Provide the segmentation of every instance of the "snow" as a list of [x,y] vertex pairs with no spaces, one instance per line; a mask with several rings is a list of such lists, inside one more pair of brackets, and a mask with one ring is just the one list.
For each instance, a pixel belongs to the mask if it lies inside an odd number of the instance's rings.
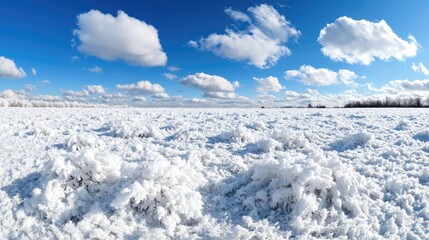
[[429,239],[429,111],[424,109],[276,109],[71,109],[0,108],[0,215],[0,239],[286,239],[332,238],[349,239]]

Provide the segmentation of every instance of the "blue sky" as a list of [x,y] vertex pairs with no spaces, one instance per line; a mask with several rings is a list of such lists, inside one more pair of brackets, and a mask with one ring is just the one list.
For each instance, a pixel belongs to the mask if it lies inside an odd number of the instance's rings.
[[[1,3],[0,28],[0,56],[15,63],[15,71],[12,75],[0,67],[0,91],[9,89],[30,99],[40,95],[53,95],[69,100],[137,104],[131,99],[146,99],[139,105],[184,105],[193,103],[206,105],[227,104],[258,105],[263,103],[275,105],[301,105],[309,103],[336,104],[357,98],[373,97],[425,95],[429,88],[428,73],[425,65],[429,65],[429,34],[424,24],[429,2],[422,0],[406,2],[397,0],[385,1],[342,1],[338,0],[318,1],[137,1],[43,1],[15,0]],[[110,16],[114,21],[118,20],[118,11],[122,11],[130,26],[108,24],[96,16]],[[90,26],[103,27],[110,35],[97,35]],[[251,39],[231,45],[232,35]],[[274,29],[271,21],[283,18],[285,22]],[[263,47],[255,47],[253,39],[263,39]],[[98,41],[87,43],[81,38],[85,35]],[[327,30],[326,38],[319,39],[323,28]],[[99,91],[89,91],[88,86],[98,86]],[[246,16],[246,20],[234,19],[234,15]],[[139,53],[137,61],[129,60],[135,56],[134,50]],[[175,79],[166,79],[165,74],[176,75]],[[327,46],[332,47],[324,54],[321,49]],[[118,99],[106,95],[120,93]],[[90,71],[96,67],[102,71],[97,73]],[[150,26],[157,30],[155,34],[149,30]],[[255,31],[261,32],[262,36],[256,36]],[[269,52],[270,44],[276,49]],[[140,30],[142,34],[129,34]],[[171,71],[173,65],[180,70]],[[347,40],[351,33],[354,40]],[[331,28],[326,29],[327,24],[333,24]],[[218,39],[212,38],[213,34],[217,34]],[[21,75],[19,67],[26,73]],[[32,68],[36,69],[36,74],[32,74]],[[385,25],[380,24],[381,19],[385,21]],[[77,96],[85,90],[84,96]],[[167,57],[163,62],[162,54]],[[77,16],[89,16],[85,19]],[[365,62],[365,56],[371,59]]]

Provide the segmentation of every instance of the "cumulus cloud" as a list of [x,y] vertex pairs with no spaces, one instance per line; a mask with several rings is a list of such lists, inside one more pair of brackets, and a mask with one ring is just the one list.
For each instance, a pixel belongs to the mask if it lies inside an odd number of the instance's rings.
[[209,98],[232,99],[240,97],[234,93],[234,90],[239,87],[239,82],[235,81],[231,83],[231,82],[221,76],[205,74],[206,73],[196,73],[196,74],[186,76],[186,77],[182,78],[180,82],[184,85],[202,90],[204,92],[202,96]]
[[285,16],[281,15],[274,7],[266,4],[262,4],[257,6],[248,8],[249,15],[242,12],[233,10],[229,7],[225,11],[233,20],[246,23],[248,26],[244,30],[238,31],[227,29],[224,34],[218,34],[214,33],[205,38],[203,38],[198,41],[189,41],[187,45],[204,50],[211,51],[221,57],[238,61],[244,61],[259,68],[267,68],[276,64],[280,58],[291,54],[290,49],[285,45],[290,37],[296,38],[301,34],[286,20]]
[[233,19],[233,20],[238,21],[244,22],[251,23],[251,21],[250,17],[246,14],[242,12],[233,10],[231,7],[225,9],[225,13]]
[[204,92],[203,96],[209,98],[226,99],[233,99],[237,98],[237,95],[233,92]]
[[112,94],[108,93],[103,93],[105,94],[101,94],[102,98],[105,99],[123,99],[127,97],[128,96],[121,94],[123,93],[116,93]]
[[95,73],[101,73],[103,71],[102,68],[101,68],[97,66],[93,66],[95,67],[88,68],[88,71]]
[[75,55],[71,57],[71,60],[74,62],[79,60],[81,59],[77,56]]
[[314,95],[318,95],[319,93],[317,90],[313,89],[306,89],[306,93]]
[[24,86],[24,90],[28,92],[31,92],[37,89],[37,86],[32,84],[27,84]]
[[32,75],[35,76],[37,75],[37,70],[35,68],[31,68]]
[[355,91],[353,90],[348,90],[344,92],[340,93],[332,94],[321,94],[316,90],[312,89],[308,89],[303,93],[289,90],[285,91],[286,98],[282,102],[288,106],[306,106],[311,103],[314,106],[321,105],[331,107],[337,107],[335,106],[342,107],[347,103],[351,101],[355,101],[361,99],[363,96]]
[[88,85],[86,88],[86,89],[89,93],[90,94],[102,94],[106,93],[106,92],[105,88],[101,85]]
[[119,11],[116,17],[109,14],[104,14],[97,10],[92,10],[88,12],[78,15],[78,29],[74,30],[74,34],[79,38],[80,42],[78,49],[80,52],[106,60],[111,61],[119,59],[124,61],[132,65],[145,66],[164,66],[167,61],[167,56],[163,51],[160,42],[157,29],[151,25],[137,19],[129,16],[124,11]]
[[327,26],[320,31],[318,41],[323,46],[322,51],[324,55],[336,61],[344,61],[350,64],[361,64],[368,65],[377,58],[385,61],[391,59],[403,60],[406,58],[415,56],[418,48],[418,43],[414,37],[410,35],[408,41],[402,39],[396,35],[388,24],[383,20],[376,22],[372,22],[365,20],[355,20],[346,16],[338,18],[334,23],[327,24]]
[[197,88],[203,91],[210,92],[233,92],[236,87],[238,86],[238,82],[236,82],[232,83],[225,79],[225,78],[215,75],[211,75],[203,73],[196,73],[196,74],[185,76],[181,81],[182,84],[192,87]]
[[7,58],[2,56],[0,56],[0,78],[11,79],[17,79],[21,78],[26,77],[26,75],[25,71],[21,68],[16,66],[13,60]]
[[198,42],[194,41],[195,40],[191,40],[189,41],[188,41],[187,45],[190,47],[194,48],[198,48]]
[[163,76],[168,79],[171,80],[177,79],[178,78],[177,75],[170,73],[164,73]]
[[280,83],[277,77],[269,76],[270,77],[263,78],[259,78],[253,77],[254,80],[258,82],[258,86],[256,87],[256,91],[261,92],[278,92],[285,88],[280,84]]
[[205,99],[197,98],[193,98],[191,99],[187,99],[186,102],[196,104],[203,104],[209,102]]
[[390,85],[396,89],[397,89],[397,92],[424,92],[429,93],[429,79],[427,80],[416,80],[412,81],[406,80],[396,80],[389,82],[389,86]]
[[54,102],[58,101],[62,101],[63,99],[61,97],[52,95],[37,95],[39,96],[34,96],[33,95],[32,100],[41,101]]
[[89,92],[87,90],[75,91],[71,90],[67,90],[63,92],[63,95],[66,97],[78,97],[80,98],[85,97],[89,95]]
[[315,68],[311,66],[307,65],[302,65],[299,70],[289,70],[285,72],[285,79],[296,79],[305,84],[306,85],[313,85],[324,86],[337,84],[342,83],[351,86],[355,86],[357,85],[354,80],[359,77],[354,72],[346,69],[342,69],[337,72],[329,69],[323,68]]
[[412,66],[413,71],[420,73],[422,73],[427,76],[429,75],[429,71],[425,66],[424,64],[420,62],[420,63],[417,64],[413,63]]
[[42,80],[41,83],[44,84],[50,84],[50,81],[48,80]]
[[172,72],[180,71],[180,68],[176,66],[167,66],[167,69]]
[[84,90],[79,91],[67,90],[63,92],[64,97],[69,100],[76,99],[81,99],[88,96],[92,94],[97,94],[101,95],[106,93],[106,92],[105,88],[101,85],[87,85]]
[[116,87],[119,90],[127,91],[133,94],[153,95],[159,93],[164,93],[165,91],[163,87],[159,84],[155,83],[153,84],[150,82],[146,80],[142,81],[140,81],[136,83],[132,84],[125,85],[117,84]]
[[170,99],[170,96],[165,92],[161,92],[163,93],[157,93],[153,95],[152,94],[152,98],[157,99]]
[[391,81],[379,88],[378,88],[372,83],[367,83],[366,86],[368,90],[373,93],[364,99],[377,100],[385,100],[386,98],[397,99],[407,99],[417,97],[422,97],[424,100],[429,94],[429,79],[425,79],[423,80],[395,80]]

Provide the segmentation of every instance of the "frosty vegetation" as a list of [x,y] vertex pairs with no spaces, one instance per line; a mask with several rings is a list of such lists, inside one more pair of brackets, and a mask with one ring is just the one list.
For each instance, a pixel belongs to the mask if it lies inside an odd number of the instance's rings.
[[0,212],[1,216],[0,235],[2,239],[203,239],[309,239],[313,238],[368,239],[429,239],[429,123],[429,112],[414,109],[396,110],[322,109],[149,109],[36,109],[2,108],[0,112],[0,184]]

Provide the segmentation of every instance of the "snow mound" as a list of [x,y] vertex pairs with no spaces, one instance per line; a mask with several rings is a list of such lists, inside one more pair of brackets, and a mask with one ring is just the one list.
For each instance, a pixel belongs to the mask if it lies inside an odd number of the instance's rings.
[[125,162],[112,153],[104,154],[92,149],[86,149],[81,152],[75,151],[53,155],[42,173],[45,178],[40,187],[35,188],[32,192],[32,197],[24,200],[24,206],[27,213],[48,221],[57,225],[74,224],[82,225],[88,218],[96,213],[99,219],[109,218],[120,219],[131,219],[135,222],[140,222],[150,226],[165,228],[166,232],[172,234],[178,225],[192,225],[197,223],[202,216],[202,197],[197,190],[205,181],[204,177],[185,161],[181,159],[160,159],[152,161],[145,161],[138,164]]
[[372,139],[371,135],[363,131],[362,132],[358,132],[347,136],[342,139],[338,140],[334,142],[329,145],[334,149],[340,151],[351,150],[355,149],[360,146],[365,146]]
[[250,142],[253,138],[253,134],[246,128],[241,125],[238,126],[238,127],[230,131],[227,131],[220,134],[219,137],[223,142],[237,143],[241,143]]
[[305,235],[310,234],[317,237],[326,237],[331,236],[341,227],[342,231],[349,232],[367,228],[367,223],[369,216],[369,206],[375,201],[371,198],[379,198],[382,194],[379,189],[366,183],[360,175],[340,162],[335,156],[325,157],[322,153],[314,151],[307,155],[299,153],[287,153],[284,158],[254,165],[238,179],[226,194],[233,196],[242,208],[242,214],[250,216],[256,220],[267,219],[272,222],[279,222],[281,227],[286,228],[299,235]]
[[425,142],[429,142],[429,130],[425,130],[427,131],[418,132],[420,133],[415,134],[413,138],[420,141]]
[[134,169],[137,174],[137,179],[124,188],[120,192],[114,199],[111,204],[112,208],[130,212],[134,215],[139,215],[144,216],[147,224],[164,227],[170,232],[174,230],[177,225],[191,225],[202,217],[202,198],[197,188],[205,182],[203,176],[181,160],[173,162],[162,160],[163,161],[150,162]]
[[268,130],[268,126],[267,128],[266,125],[262,122],[254,122],[250,124],[249,124],[246,126],[247,128],[255,130],[260,131]]
[[271,134],[273,139],[274,139],[280,143],[283,150],[297,149],[301,149],[305,148],[309,146],[309,143],[304,134],[300,133],[294,133],[290,131],[286,130],[282,130],[284,131],[275,131]]
[[152,125],[150,126],[145,126],[138,122],[132,121],[117,121],[115,122],[111,122],[104,125],[103,128],[109,129],[109,133],[113,136],[126,139],[138,137],[141,138],[151,138],[158,139],[162,138],[162,134],[160,130],[156,127]]
[[89,211],[91,205],[98,201],[99,199],[114,193],[115,188],[112,187],[120,176],[121,159],[112,153],[106,154],[99,153],[92,150],[86,150],[83,152],[72,152],[65,155],[58,154],[51,157],[51,161],[48,162],[42,175],[46,177],[44,185],[40,188],[33,189],[33,198],[25,200],[25,209],[30,213],[34,213],[42,218],[58,224],[62,224],[71,221],[79,221],[85,213]]
[[267,139],[262,139],[257,141],[257,142],[247,145],[246,149],[250,152],[255,153],[267,153],[272,152],[277,149],[278,150],[280,150],[282,146],[279,142],[273,139],[269,138]]
[[71,135],[65,144],[66,148],[71,151],[94,148],[99,147],[104,145],[103,143],[96,135],[88,133],[76,133]]
[[409,122],[402,120],[401,120],[395,128],[395,130],[402,131],[400,130],[404,130],[408,128],[409,128],[410,125]]

